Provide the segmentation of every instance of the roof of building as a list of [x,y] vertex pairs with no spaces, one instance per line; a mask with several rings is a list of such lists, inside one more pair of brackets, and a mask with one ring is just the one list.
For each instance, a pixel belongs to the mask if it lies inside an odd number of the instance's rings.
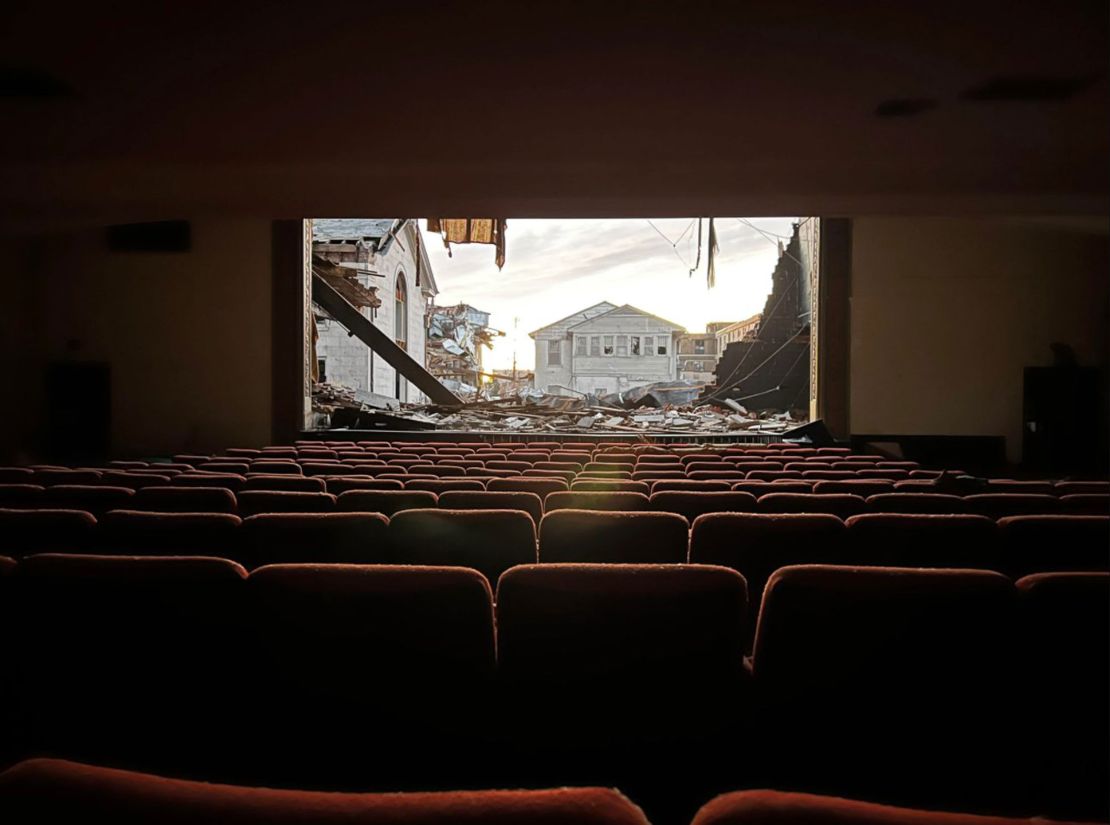
[[628,304],[625,304],[618,307],[614,307],[608,311],[594,315],[569,327],[568,331],[582,325],[595,321],[608,315],[627,314],[629,311],[636,314],[651,318],[679,332],[685,332],[685,328],[676,323],[660,317]]
[[313,241],[342,241],[377,240],[387,235],[398,219],[394,218],[364,219],[355,218],[351,219],[313,219]]
[[568,328],[582,322],[606,313],[618,307],[607,301],[602,301],[585,309],[564,317],[552,323],[532,331],[529,335],[534,336],[552,327],[559,326],[579,316],[583,316],[581,320],[566,326]]
[[717,330],[716,334],[721,334],[738,327],[744,327],[761,321],[762,317],[762,313],[758,313],[743,320],[732,323]]

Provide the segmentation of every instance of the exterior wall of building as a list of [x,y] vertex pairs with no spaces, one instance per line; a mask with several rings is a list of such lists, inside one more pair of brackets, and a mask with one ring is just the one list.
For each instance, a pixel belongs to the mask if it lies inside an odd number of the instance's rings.
[[[410,222],[401,235],[402,243],[392,242],[384,252],[370,252],[365,262],[366,268],[378,272],[380,276],[358,276],[364,286],[375,288],[382,304],[376,311],[366,308],[361,311],[380,329],[395,340],[396,326],[396,296],[397,279],[403,276],[406,286],[407,352],[421,364],[425,364],[425,316],[429,296],[415,282],[416,265],[414,229]],[[318,326],[317,358],[326,360],[327,381],[413,402],[424,401],[424,396],[404,378],[398,396],[395,369],[379,356],[374,354],[357,338],[349,335],[345,328],[335,322]]]
[[[568,330],[572,327],[592,318],[615,309],[615,305],[603,302],[532,333],[535,343],[535,374],[534,385],[537,389],[554,394],[574,395],[563,387],[572,387],[571,357],[572,353]],[[549,357],[549,342],[553,340],[559,342],[559,363],[554,363]]]
[[708,327],[706,333],[690,333],[678,336],[677,376],[679,380],[702,383],[707,383],[713,380],[715,367],[719,356],[716,336]]
[[[676,379],[676,337],[681,330],[661,320],[639,312],[617,310],[577,326],[570,331],[569,344],[571,348],[570,369],[574,388],[581,392],[616,392],[646,384]],[[633,338],[639,339],[640,355],[634,355]],[[646,345],[645,338],[651,338],[650,353]],[[608,346],[612,348],[612,354],[605,354]],[[661,346],[665,349],[665,354],[658,353]]]

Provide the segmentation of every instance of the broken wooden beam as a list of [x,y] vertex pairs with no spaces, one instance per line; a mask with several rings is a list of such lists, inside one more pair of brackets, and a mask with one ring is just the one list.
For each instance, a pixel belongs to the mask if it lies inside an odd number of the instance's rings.
[[320,275],[314,274],[312,282],[312,298],[338,322],[380,356],[429,398],[433,403],[452,406],[462,405],[462,401],[388,336],[379,329]]

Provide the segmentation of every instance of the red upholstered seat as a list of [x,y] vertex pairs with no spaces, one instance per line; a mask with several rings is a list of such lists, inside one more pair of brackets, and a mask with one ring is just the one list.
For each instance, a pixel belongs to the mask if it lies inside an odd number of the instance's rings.
[[638,492],[597,492],[575,491],[556,491],[548,494],[544,499],[545,514],[560,509],[598,510],[621,511],[625,512],[649,510],[649,496]]
[[1029,494],[1058,495],[1053,482],[1049,481],[1034,481],[1003,479],[990,479],[987,485],[987,493],[1014,493]]
[[[0,467],[0,484],[36,484],[34,477],[35,471],[28,467]],[[37,486],[44,486],[40,484]]]
[[729,481],[719,480],[664,479],[655,481],[651,485],[652,494],[663,492],[725,492],[730,491],[731,485]]
[[247,765],[265,769],[266,776],[320,777],[313,781],[364,782],[370,771],[376,783],[400,781],[389,777],[418,777],[422,783],[451,782],[469,769],[475,737],[488,723],[482,708],[490,696],[495,660],[492,596],[487,579],[477,571],[459,567],[307,565],[269,565],[253,571],[248,578],[246,610],[251,619],[240,644],[252,678],[240,688],[252,701],[252,717],[243,719],[245,751],[239,758]]
[[390,793],[336,793],[243,787],[173,779],[50,759],[31,759],[0,774],[0,813],[10,825],[28,825],[32,822],[99,822],[136,823],[171,822],[183,825],[222,823],[229,825],[385,825],[461,825],[649,825],[640,809],[617,791],[606,788],[563,788],[552,790],[516,790]]
[[549,493],[569,490],[569,484],[562,478],[549,477],[547,478],[515,478],[493,479],[487,483],[486,488],[490,491],[519,492],[532,492],[544,499]]
[[0,554],[17,558],[37,553],[79,553],[87,551],[92,541],[97,519],[85,511],[49,509],[24,510],[20,509],[0,509]]
[[595,492],[636,492],[646,494],[650,493],[650,486],[647,482],[628,480],[614,480],[584,479],[572,482],[570,489],[574,491]]
[[128,509],[152,512],[219,512],[233,514],[237,511],[236,497],[229,489],[217,487],[194,487],[161,486],[145,488],[136,491],[129,503]]
[[965,496],[965,504],[969,512],[999,519],[1010,516],[1025,515],[1040,515],[1057,513],[1058,501],[1054,495],[1044,494],[1000,493],[982,493]]
[[1039,817],[1031,819],[943,812],[932,810],[912,809],[826,796],[765,790],[747,790],[721,795],[704,805],[694,818],[692,825],[1068,825],[1062,822],[1050,821]]
[[928,514],[957,514],[966,512],[966,506],[962,497],[953,495],[936,493],[890,492],[867,496],[867,507],[870,512],[885,513]]
[[302,475],[302,468],[296,461],[290,460],[256,460],[251,462],[250,467],[250,472],[254,473],[271,474],[281,474]]
[[28,483],[8,483],[0,485],[0,508],[11,509],[33,509],[44,505],[45,488],[40,485]]
[[761,496],[770,493],[807,493],[812,492],[813,482],[802,479],[797,480],[761,481],[748,481],[736,482],[731,485],[731,491],[746,492],[754,495],[757,499]]
[[1022,725],[1027,737],[1024,749],[1033,764],[1028,779],[1035,786],[1034,809],[1055,816],[1107,820],[1109,764],[1106,732],[1110,727],[1107,698],[1110,693],[1110,622],[1110,573],[1065,572],[1036,574],[1020,579],[1016,584],[1023,615],[1027,645],[1037,664],[1030,674],[1032,691]]
[[719,513],[700,516],[692,522],[689,556],[690,563],[720,565],[739,571],[748,583],[750,609],[748,646],[750,646],[764,586],[773,572],[783,566],[812,563],[838,563],[843,559],[845,526],[839,518],[826,514],[782,514]]
[[242,653],[241,623],[238,619],[246,573],[239,565],[223,559],[194,557],[76,556],[46,554],[23,559],[17,572],[23,640],[17,691],[28,751],[74,754],[93,759],[155,765],[175,770],[202,764],[216,770],[221,748],[239,711],[227,699],[228,686],[241,684],[237,669]]
[[826,513],[845,518],[867,511],[866,500],[859,495],[841,494],[769,493],[758,498],[758,507],[761,512],[770,513]]
[[95,548],[98,553],[117,555],[197,555],[233,558],[238,550],[238,531],[241,521],[237,515],[224,513],[169,513],[118,510],[108,512],[100,519],[95,535]]
[[438,495],[444,492],[453,491],[481,491],[485,489],[485,485],[483,481],[471,478],[445,478],[441,479],[415,479],[403,482],[404,489],[408,490],[432,492]]
[[244,491],[262,490],[267,491],[322,492],[326,492],[326,485],[323,478],[286,474],[252,474],[248,475],[240,489]]
[[78,485],[97,484],[101,476],[100,471],[92,470],[82,470],[63,468],[57,469],[35,469],[33,483],[46,487],[60,484],[71,485]]
[[747,473],[739,469],[727,469],[723,470],[688,470],[687,475],[691,480],[698,481],[713,481],[718,480],[730,482],[741,481],[745,480]]
[[242,489],[245,482],[245,476],[236,473],[198,472],[186,472],[176,475],[167,483],[154,484],[145,486],[164,486],[220,488],[230,490],[234,493]]
[[909,514],[867,513],[847,518],[846,558],[851,564],[901,567],[966,568],[990,570],[1001,570],[998,535],[994,521],[983,516],[962,514]]
[[984,801],[1013,795],[1024,766],[1013,721],[1021,706],[1021,691],[1015,688],[1029,671],[1028,654],[1016,656],[1016,609],[1014,584],[999,572],[815,565],[783,568],[772,575],[765,589],[754,644],[753,667],[757,691],[765,704],[763,736],[767,774],[777,781],[817,782],[850,796],[929,799],[941,809],[955,799]]
[[336,496],[329,493],[319,492],[264,491],[243,491],[238,494],[239,513],[244,517],[264,513],[321,513],[333,511],[336,506]]
[[1061,514],[1076,515],[1110,515],[1110,494],[1100,493],[1078,493],[1074,494],[1061,495],[1058,500],[1058,509]]
[[[632,473],[630,480],[651,482],[661,480],[685,480],[686,476],[685,472],[681,470],[675,470],[649,469],[641,465],[637,465],[637,467]],[[647,465],[648,467],[655,466],[666,466],[664,465]]]
[[171,474],[152,473],[148,471],[127,471],[105,470],[101,475],[100,483],[105,485],[123,487],[134,490],[149,486],[166,486],[171,484],[171,479],[183,477],[184,474],[180,474],[175,471]]
[[1056,483],[1055,488],[1056,495],[1063,496],[1077,494],[1097,494],[1110,495],[1110,481],[1061,481]]
[[409,490],[350,490],[340,494],[337,499],[336,510],[343,512],[374,512],[390,516],[402,510],[424,508],[436,508],[439,499],[434,492]]
[[402,490],[405,482],[395,479],[381,479],[366,475],[356,475],[354,476],[324,476],[327,492],[338,495],[350,490]]
[[1014,577],[1043,572],[1070,571],[1110,571],[1110,516],[1056,516],[1016,516],[1003,518],[998,521],[1003,569]]
[[134,491],[128,488],[104,485],[56,485],[45,489],[44,506],[57,509],[68,509],[83,510],[99,517],[109,510],[116,509],[127,509],[134,495]]
[[689,525],[686,519],[673,513],[645,512],[624,512],[568,509],[548,510],[540,524],[539,542],[541,562],[636,563],[684,563],[687,555]]
[[481,492],[459,491],[449,491],[440,495],[438,503],[441,508],[459,510],[517,510],[527,512],[538,527],[543,514],[543,501],[536,493],[527,492],[488,491]]
[[375,564],[386,563],[389,559],[387,532],[389,520],[379,513],[330,512],[326,513],[266,513],[245,518],[239,532],[239,549],[235,558],[249,569],[280,563],[332,563]]
[[820,480],[815,483],[812,491],[816,494],[838,494],[843,493],[859,495],[865,498],[874,495],[893,492],[893,482],[879,479],[865,479],[859,478],[852,480]]
[[749,493],[732,491],[726,492],[696,492],[664,491],[651,494],[650,507],[655,511],[676,513],[683,516],[691,523],[700,515],[719,512],[753,512],[756,508],[756,498]]
[[495,587],[498,578],[506,569],[521,564],[534,564],[537,560],[536,525],[531,516],[518,510],[444,509],[411,510],[396,514],[389,523],[389,544],[393,563],[468,567],[479,571],[489,580],[491,588]]

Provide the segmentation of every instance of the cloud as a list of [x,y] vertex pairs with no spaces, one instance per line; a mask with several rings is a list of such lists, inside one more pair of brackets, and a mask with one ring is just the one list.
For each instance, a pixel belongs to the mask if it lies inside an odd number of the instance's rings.
[[515,346],[518,367],[532,368],[535,347],[527,333],[603,300],[631,304],[680,324],[692,331],[703,329],[709,321],[738,320],[762,310],[770,285],[770,277],[778,256],[776,236],[789,237],[794,218],[758,218],[750,222],[770,235],[766,237],[735,218],[716,218],[719,242],[716,289],[706,290],[704,243],[701,266],[691,278],[688,273],[696,258],[697,225],[690,218],[653,220],[658,232],[645,220],[509,220],[506,238],[507,262],[502,272],[496,269],[492,247],[483,245],[455,246],[449,258],[438,235],[424,235],[439,290],[438,304],[468,303],[491,313],[491,325],[508,332],[485,357],[487,367],[511,366]]

